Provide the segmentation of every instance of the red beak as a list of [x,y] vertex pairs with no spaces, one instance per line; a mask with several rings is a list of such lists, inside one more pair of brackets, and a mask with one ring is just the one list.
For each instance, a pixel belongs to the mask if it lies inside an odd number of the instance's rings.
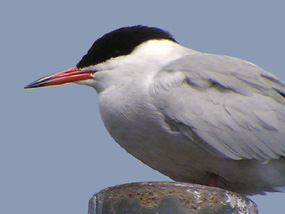
[[82,71],[77,68],[77,66],[75,66],[73,67],[63,71],[58,72],[48,76],[42,78],[33,82],[25,87],[25,89],[32,88],[49,86],[58,85],[67,83],[74,82],[82,80],[93,79],[92,74],[96,72],[94,71]]

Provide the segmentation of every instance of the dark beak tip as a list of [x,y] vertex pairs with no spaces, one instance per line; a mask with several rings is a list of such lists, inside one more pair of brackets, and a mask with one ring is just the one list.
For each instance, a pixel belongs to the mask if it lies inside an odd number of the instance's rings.
[[36,87],[34,83],[32,83],[28,84],[28,85],[24,87],[24,89],[28,89],[35,88]]
[[29,89],[33,88],[31,84],[30,84],[26,86],[25,85],[24,89]]
[[43,87],[47,85],[43,82],[38,80],[36,81],[35,81],[31,83],[24,87],[24,89],[29,89]]

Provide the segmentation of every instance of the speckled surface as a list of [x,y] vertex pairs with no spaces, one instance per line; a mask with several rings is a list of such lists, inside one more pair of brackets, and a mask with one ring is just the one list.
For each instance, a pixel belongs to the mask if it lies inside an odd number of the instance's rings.
[[218,188],[186,183],[172,182],[142,182],[140,183],[130,183],[107,188],[94,195],[90,200],[89,205],[89,214],[256,214],[258,213],[256,205],[250,200],[242,195]]

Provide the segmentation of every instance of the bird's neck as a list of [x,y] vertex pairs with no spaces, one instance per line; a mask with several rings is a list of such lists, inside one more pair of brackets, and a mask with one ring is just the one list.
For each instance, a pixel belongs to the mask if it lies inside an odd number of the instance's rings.
[[141,62],[145,65],[148,64],[151,66],[155,66],[155,65],[161,68],[162,67],[179,58],[192,53],[196,53],[198,52],[184,47],[179,44],[169,40],[150,40],[138,46],[133,52],[133,53],[129,56],[134,58],[137,62]]

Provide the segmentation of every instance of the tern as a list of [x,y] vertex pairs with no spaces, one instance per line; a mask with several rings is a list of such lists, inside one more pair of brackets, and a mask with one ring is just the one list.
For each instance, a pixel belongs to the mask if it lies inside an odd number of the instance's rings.
[[158,28],[138,25],[118,29],[106,34],[97,40],[75,67],[44,77],[28,85],[24,88],[32,88],[64,84],[72,82],[93,87],[98,94],[98,101],[100,114],[106,128],[115,141],[128,152],[149,166],[176,181],[201,184],[219,187],[239,193],[250,195],[268,192],[285,192],[285,84],[272,74],[252,63],[238,58],[228,56],[204,53],[187,48],[179,44],[170,33]]

